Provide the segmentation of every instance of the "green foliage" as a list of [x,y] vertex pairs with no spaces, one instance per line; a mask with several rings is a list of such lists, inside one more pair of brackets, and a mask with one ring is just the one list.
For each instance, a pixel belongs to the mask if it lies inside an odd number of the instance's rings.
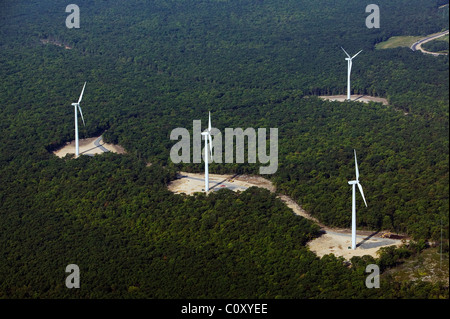
[[402,261],[402,259],[409,257],[411,253],[411,251],[405,248],[398,248],[394,246],[389,246],[387,247],[382,247],[379,252],[380,253],[380,257],[378,260],[378,265],[380,266],[380,270],[383,271],[387,268],[392,267],[396,265]]
[[[382,28],[373,31],[365,28],[365,4],[360,1],[256,1],[171,0],[139,1],[80,1],[81,29],[66,29],[64,7],[56,0],[37,2],[19,1],[3,5],[0,14],[0,74],[3,79],[0,92],[0,217],[0,298],[20,298],[372,298],[437,297],[448,294],[448,290],[429,284],[387,284],[383,292],[365,289],[364,258],[354,260],[355,267],[347,268],[341,259],[330,255],[319,259],[305,248],[305,243],[317,235],[317,226],[295,215],[267,191],[252,188],[238,195],[225,190],[206,196],[187,197],[170,193],[165,187],[179,169],[201,171],[202,164],[173,165],[169,158],[171,130],[177,127],[191,128],[193,119],[202,119],[205,128],[207,110],[212,110],[214,127],[275,127],[279,129],[279,169],[271,178],[281,192],[288,194],[321,221],[332,226],[348,227],[350,219],[350,190],[346,181],[354,177],[353,149],[357,149],[362,181],[370,207],[358,209],[358,228],[383,228],[406,233],[418,239],[439,238],[441,221],[448,239],[448,57],[430,57],[407,49],[375,50],[374,45],[396,35],[426,35],[448,27],[448,18],[438,10],[438,1],[378,1],[383,13]],[[92,158],[58,159],[51,152],[73,139],[73,110],[69,103],[74,102],[84,81],[88,82],[82,104],[86,127],[80,128],[80,137],[91,137],[103,133],[106,141],[124,145],[129,155],[106,154]],[[386,97],[391,105],[325,102],[313,95],[346,93],[346,65],[340,45],[352,52],[363,49],[352,72],[353,93]],[[64,267],[70,263],[78,263],[82,272],[82,290],[68,290],[64,285]],[[257,173],[259,165],[239,164],[212,164],[212,172]],[[405,255],[389,251],[379,262],[388,268]]]
[[433,52],[449,52],[449,43],[447,39],[447,41],[433,40],[422,45],[422,48],[428,51]]

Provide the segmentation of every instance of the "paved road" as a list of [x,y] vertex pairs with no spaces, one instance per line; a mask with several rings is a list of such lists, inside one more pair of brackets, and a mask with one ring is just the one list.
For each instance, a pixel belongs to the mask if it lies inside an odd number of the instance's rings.
[[102,136],[99,136],[94,142],[95,147],[84,151],[80,153],[83,155],[90,156],[92,157],[96,154],[88,153],[91,151],[98,148],[100,150],[103,152],[110,152],[109,150],[102,146],[104,144],[102,140]]
[[416,42],[411,46],[411,50],[415,51],[419,50],[425,53],[435,55],[448,55],[445,53],[440,53],[430,52],[425,50],[421,48],[421,45],[425,43],[435,39],[443,36],[447,34],[449,34],[449,30],[436,34],[432,36],[429,36],[420,40]]
[[102,136],[101,136],[99,137],[94,141],[94,145],[96,146],[104,152],[109,152],[109,150],[102,146],[105,143],[99,144],[104,141],[102,141]]

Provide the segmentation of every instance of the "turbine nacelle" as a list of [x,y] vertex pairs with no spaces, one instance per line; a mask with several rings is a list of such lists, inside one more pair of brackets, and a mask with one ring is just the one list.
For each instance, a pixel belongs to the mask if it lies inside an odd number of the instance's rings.
[[359,182],[359,172],[357,160],[356,156],[356,152],[354,149],[355,163],[355,167],[356,179],[351,181],[348,181],[348,184],[352,185],[352,249],[356,249],[356,195],[356,185],[357,185],[363,199],[366,206],[367,208],[367,203],[365,198],[364,196],[363,189],[360,183]]
[[77,103],[73,103],[70,105],[74,106],[75,118],[75,156],[78,157],[79,153],[79,149],[78,130],[78,126],[77,109],[77,107],[79,111],[83,122],[84,127],[85,126],[85,122],[84,119],[80,105],[86,84],[86,82],[85,82],[78,101]]
[[367,203],[365,198],[364,195],[362,187],[360,183],[359,182],[359,171],[356,154],[356,150],[354,150],[355,164],[355,166],[356,180],[351,181],[347,182],[351,185],[358,185],[359,190],[364,201],[367,208]]
[[[212,142],[211,133],[207,130],[201,133],[202,136],[205,136],[205,144],[208,144],[208,146],[205,146],[209,148],[209,153],[212,158]],[[209,139],[209,144],[208,142]]]
[[350,61],[362,52],[364,50],[361,50],[352,57],[341,47],[341,48],[347,56],[348,57],[344,59],[346,60],[350,60]]
[[346,55],[348,57],[344,59],[347,61],[348,61],[348,65],[347,76],[348,74],[347,83],[347,100],[351,101],[351,90],[350,88],[351,84],[350,77],[352,65],[352,60],[363,51],[361,50],[356,54],[352,57],[346,52],[344,48],[341,47],[341,48]]
[[203,136],[205,136],[205,143],[208,144],[208,139],[209,141],[209,148],[211,158],[212,156],[212,146],[211,129],[212,131],[211,124],[211,116],[209,111],[209,113],[208,128],[203,132],[200,134]]
[[[211,127],[211,116],[209,111],[209,113],[208,128],[200,134],[205,137],[205,149],[204,147],[205,152],[204,155],[205,155],[204,159],[205,163],[205,192],[209,192],[209,184],[208,159],[208,149],[210,157],[212,157],[212,148]],[[209,148],[208,145],[208,140],[209,142]]]

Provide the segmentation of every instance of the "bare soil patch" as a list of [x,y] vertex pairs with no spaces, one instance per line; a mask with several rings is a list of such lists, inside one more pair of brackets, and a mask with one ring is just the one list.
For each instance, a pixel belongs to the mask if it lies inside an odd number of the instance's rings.
[[332,231],[327,228],[321,236],[307,243],[307,247],[313,252],[320,257],[331,253],[337,256],[341,256],[348,260],[355,256],[359,256],[370,255],[377,258],[377,253],[381,247],[385,247],[394,245],[399,247],[402,243],[401,240],[382,238],[377,234],[377,236],[365,235],[363,232],[357,231],[357,248],[354,250],[351,249],[351,234],[350,230],[338,231]]
[[[87,155],[92,156],[96,154],[101,154],[107,151],[116,153],[121,154],[126,153],[124,148],[122,146],[118,145],[104,143],[102,139],[99,140],[97,145],[94,143],[102,136],[97,137],[82,139],[79,140],[79,149],[80,155]],[[75,141],[67,142],[64,147],[53,152],[57,156],[61,158],[69,154],[75,154]]]
[[57,40],[49,39],[40,39],[41,43],[46,44],[50,44],[65,48],[67,50],[73,49],[70,46]]
[[[351,95],[351,101],[354,102],[361,102],[365,103],[374,102],[381,103],[384,105],[389,105],[387,99],[379,97],[375,97],[366,95]],[[345,102],[347,99],[347,95],[334,95],[330,96],[320,96],[318,97],[325,100],[334,101]]]
[[247,175],[238,175],[234,177],[234,180],[243,182],[245,184],[250,186],[247,187],[255,186],[267,189],[271,192],[275,192],[276,190],[275,185],[274,187],[273,183],[266,179],[259,176]]
[[[180,172],[177,179],[171,182],[168,186],[169,190],[175,193],[183,193],[187,195],[192,195],[197,192],[204,192],[204,174],[200,173],[194,173]],[[209,174],[209,185],[210,191],[216,191],[223,188],[227,188],[236,191],[243,191],[248,188],[253,186],[257,186],[250,183],[244,180],[240,180],[236,179],[237,175],[229,174],[222,175],[216,174]]]

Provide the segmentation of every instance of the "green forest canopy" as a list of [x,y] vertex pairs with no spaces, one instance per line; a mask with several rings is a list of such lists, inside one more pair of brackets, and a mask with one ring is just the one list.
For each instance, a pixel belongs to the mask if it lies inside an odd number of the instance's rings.
[[[317,259],[303,248],[305,241],[317,235],[313,225],[288,214],[287,208],[261,190],[250,190],[240,195],[224,192],[206,197],[185,198],[169,193],[165,187],[179,169],[201,172],[204,165],[174,165],[169,158],[171,130],[177,127],[191,128],[193,119],[201,119],[206,125],[207,113],[211,109],[214,127],[275,127],[279,129],[279,169],[271,178],[280,191],[289,195],[324,224],[346,228],[350,223],[349,178],[354,178],[353,149],[357,149],[361,175],[369,207],[358,211],[358,227],[404,232],[416,239],[439,239],[441,220],[448,240],[448,57],[431,57],[408,49],[374,50],[375,44],[395,35],[425,35],[448,28],[448,10],[438,9],[440,1],[379,1],[382,20],[381,29],[366,29],[365,5],[358,1],[211,1],[80,1],[81,29],[66,29],[64,6],[54,0],[31,3],[23,1],[2,4],[0,31],[0,72],[2,76],[0,138],[0,200],[1,245],[5,256],[0,272],[2,296],[69,296],[57,272],[75,258],[89,267],[88,276],[95,277],[94,269],[102,262],[103,287],[89,287],[93,296],[127,296],[129,286],[142,286],[143,297],[205,296],[210,297],[355,297],[351,274],[338,259]],[[97,136],[106,130],[105,140],[123,145],[130,155],[122,156],[111,154],[74,161],[56,158],[50,152],[73,138],[73,114],[70,105],[77,97],[84,81],[88,81],[82,107],[87,127],[80,132],[83,137]],[[340,45],[350,52],[364,51],[355,62],[352,74],[353,93],[386,97],[391,105],[329,102],[316,99],[315,95],[346,93],[346,65]],[[178,288],[185,279],[198,280],[189,269],[202,269],[218,257],[225,269],[210,275],[218,286],[206,287],[208,280],[186,290]],[[212,164],[212,173],[257,173],[257,164]],[[325,273],[310,273],[313,263],[322,263],[319,268],[339,275],[325,284],[307,284],[326,279]],[[125,269],[138,269],[147,264],[141,275],[125,277],[114,286],[115,272],[126,273]],[[232,269],[241,262],[247,263],[235,275],[256,286],[244,288],[238,285]],[[306,280],[295,281],[296,263],[302,263]],[[362,288],[361,276],[356,296],[381,297]],[[169,272],[151,286],[148,273]],[[178,274],[169,289],[160,288],[172,272]],[[69,45],[71,49],[42,43],[42,38]],[[248,232],[248,227],[262,224],[259,232]],[[224,206],[207,204],[220,197]],[[253,267],[272,260],[272,266]],[[204,244],[200,259],[193,257]],[[261,199],[258,203],[249,200],[251,195]],[[399,293],[395,287],[385,295]],[[226,256],[238,254],[225,263]],[[234,282],[234,289],[223,288]],[[81,291],[79,297],[90,296]]]

